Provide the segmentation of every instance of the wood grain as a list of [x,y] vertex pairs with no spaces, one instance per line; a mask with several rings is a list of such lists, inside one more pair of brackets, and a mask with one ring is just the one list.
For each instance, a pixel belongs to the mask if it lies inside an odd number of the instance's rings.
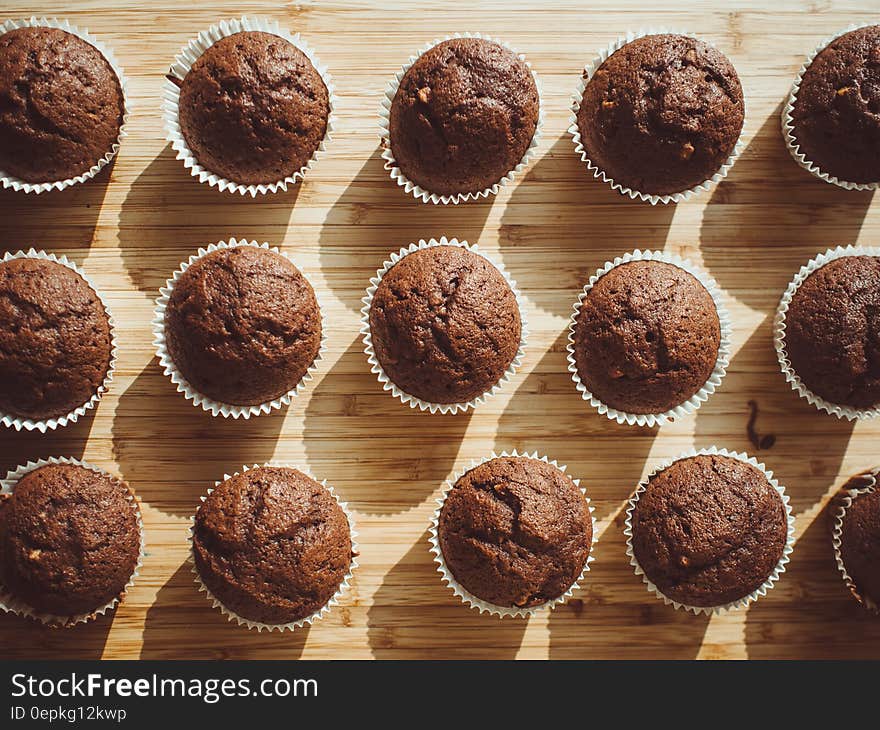
[[[94,414],[74,426],[48,436],[6,432],[0,435],[0,470],[48,454],[84,457],[127,478],[143,500],[149,552],[140,580],[115,615],[69,631],[51,631],[11,616],[0,617],[0,655],[5,657],[210,658],[661,658],[880,657],[880,625],[849,599],[832,562],[824,505],[848,474],[876,463],[880,423],[848,424],[817,412],[791,392],[778,371],[769,335],[772,313],[783,288],[801,264],[830,245],[880,241],[880,209],[869,194],[842,191],[811,178],[791,161],[779,133],[779,106],[801,61],[824,37],[876,11],[872,0],[668,0],[658,12],[647,1],[448,2],[180,3],[93,0],[73,3],[5,2],[4,18],[40,14],[65,16],[111,44],[131,81],[132,128],[113,167],[85,186],[37,197],[0,193],[0,244],[6,249],[34,246],[66,254],[85,267],[106,295],[120,327],[121,354],[117,380]],[[185,41],[218,19],[245,13],[269,15],[303,34],[335,75],[340,98],[339,129],[328,153],[296,191],[252,200],[222,194],[192,180],[164,143],[159,110],[162,74]],[[632,202],[586,176],[566,135],[568,99],[584,61],[624,31],[648,26],[680,27],[702,34],[730,56],[741,75],[747,100],[746,150],[723,185],[684,204],[656,208]],[[290,253],[318,288],[326,309],[329,354],[315,383],[285,411],[243,423],[213,419],[177,395],[154,361],[148,325],[157,288],[196,247],[232,236],[267,241]],[[789,568],[774,591],[747,610],[707,620],[675,611],[648,594],[625,561],[620,508],[636,483],[654,464],[693,445],[752,450],[745,433],[750,398],[760,403],[759,431],[777,434],[775,447],[759,454],[794,498],[798,539]],[[638,246],[670,250],[704,264],[727,293],[735,327],[733,363],[723,386],[694,417],[659,429],[619,428],[581,402],[565,370],[564,331],[570,307],[586,278],[609,258]],[[357,333],[359,300],[370,276],[392,250],[421,238],[446,234],[475,242],[502,261],[524,291],[531,334],[523,369],[499,395],[470,415],[432,416],[412,411],[387,395],[369,372]],[[352,594],[322,622],[292,634],[255,634],[230,624],[197,593],[185,562],[187,521],[201,493],[225,472],[271,459],[303,464],[335,485],[356,511],[363,554]],[[492,201],[449,208],[419,205],[390,182],[377,154],[376,113],[383,84],[410,53],[432,38],[467,29],[504,37],[527,54],[544,83],[547,117],[540,155],[528,171]],[[427,551],[426,528],[443,480],[452,472],[495,449],[533,449],[564,462],[586,484],[597,508],[601,536],[593,571],[570,604],[532,621],[496,620],[468,610],[441,584]]]

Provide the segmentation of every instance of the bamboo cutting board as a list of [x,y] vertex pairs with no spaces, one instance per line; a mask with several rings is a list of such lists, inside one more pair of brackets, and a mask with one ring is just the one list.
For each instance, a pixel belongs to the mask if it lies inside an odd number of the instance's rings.
[[[0,616],[0,653],[3,657],[112,658],[743,658],[880,657],[880,624],[849,598],[832,560],[825,505],[848,474],[878,463],[879,422],[851,424],[818,412],[792,392],[778,370],[770,333],[772,314],[786,283],[807,259],[835,244],[880,244],[880,206],[869,193],[847,192],[817,181],[792,162],[779,134],[779,107],[804,56],[829,35],[869,16],[873,0],[668,0],[661,11],[631,0],[420,2],[153,2],[93,0],[72,3],[4,2],[3,19],[34,15],[66,17],[111,45],[130,80],[133,117],[116,163],[86,185],[38,196],[0,192],[0,245],[9,250],[34,246],[68,256],[86,269],[106,296],[118,324],[121,353],[115,382],[97,409],[77,424],[50,435],[4,432],[0,437],[0,471],[50,454],[80,457],[124,476],[142,499],[149,551],[140,579],[116,614],[70,630],[49,630],[13,616]],[[253,200],[218,192],[191,179],[163,139],[159,100],[164,71],[187,40],[217,20],[243,14],[264,14],[303,34],[333,74],[340,98],[338,131],[326,155],[296,190]],[[700,34],[728,53],[742,78],[747,104],[744,153],[724,184],[681,205],[655,207],[630,201],[586,175],[566,133],[568,101],[584,62],[622,33],[648,26],[680,28]],[[330,349],[316,380],[288,409],[244,422],[212,418],[176,394],[154,359],[149,326],[156,291],[176,267],[200,246],[235,236],[282,246],[309,276],[322,298]],[[583,404],[565,369],[565,327],[579,288],[603,262],[635,247],[663,248],[702,263],[725,290],[735,326],[734,357],[724,385],[695,416],[659,429],[618,427]],[[411,410],[384,392],[369,371],[357,331],[360,300],[369,278],[392,251],[422,237],[466,238],[503,262],[524,293],[531,335],[522,369],[500,393],[470,415],[434,416]],[[352,593],[320,623],[292,634],[259,634],[231,624],[196,591],[186,560],[186,527],[202,493],[226,472],[274,459],[303,465],[335,486],[355,511],[362,554]],[[419,204],[390,181],[377,151],[377,108],[386,81],[423,43],[455,31],[481,31],[500,37],[526,53],[543,82],[546,120],[540,153],[525,174],[490,201],[445,208]],[[793,499],[797,541],[789,568],[773,591],[746,610],[708,619],[674,611],[648,593],[625,558],[621,507],[639,479],[661,461],[686,449],[714,445],[751,452],[772,469]],[[555,457],[586,485],[595,505],[600,537],[592,570],[572,601],[547,615],[524,621],[481,616],[463,606],[440,581],[428,552],[427,527],[445,477],[492,451],[517,448]],[[774,447],[756,454],[746,435],[750,399],[760,406],[756,429],[777,436]]]

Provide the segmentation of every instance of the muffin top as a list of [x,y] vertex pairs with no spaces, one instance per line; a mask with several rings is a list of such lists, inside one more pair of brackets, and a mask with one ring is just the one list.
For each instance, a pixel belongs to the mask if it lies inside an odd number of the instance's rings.
[[852,580],[859,595],[876,606],[880,606],[880,491],[865,491],[854,497],[851,506],[847,509],[842,523],[840,552],[845,567]]
[[320,349],[322,327],[320,310],[312,287],[293,263],[279,253],[253,246],[238,246],[214,251],[195,261],[176,281],[165,311],[165,333],[168,352],[177,369],[197,391],[219,402],[238,405],[257,405],[279,397],[296,387],[314,361]]
[[802,153],[823,171],[848,182],[865,183],[880,181],[880,25],[873,25],[846,33],[833,41],[815,57],[803,76],[792,111],[793,135]]
[[444,561],[458,583],[476,597],[498,606],[513,607],[532,607],[561,597],[580,576],[590,554],[593,530],[588,504],[581,490],[559,469],[543,461],[525,457],[499,457],[481,464],[459,478],[446,497],[439,517],[438,538]]
[[574,334],[574,354],[578,375],[585,386],[603,403],[621,411],[640,414],[663,413],[688,400],[704,385],[714,370],[719,351],[721,331],[717,308],[710,294],[696,277],[675,265],[659,261],[631,261],[615,267],[600,277],[584,299],[577,316]]
[[521,320],[515,294],[503,276],[487,259],[460,246],[441,245],[418,250],[404,257],[385,273],[374,295],[369,313],[370,330],[375,354],[385,373],[402,391],[431,403],[455,403],[469,401],[489,390],[499,381],[517,354],[521,337]]
[[447,195],[479,192],[492,186],[516,167],[530,146],[539,119],[539,97],[534,79],[526,62],[499,43],[479,38],[458,38],[441,42],[421,55],[402,78],[390,110],[390,146],[398,166],[407,178],[431,193]]
[[756,590],[769,578],[782,556],[787,538],[787,519],[784,504],[779,494],[759,469],[735,458],[718,455],[700,455],[679,460],[650,478],[645,492],[640,495],[632,515],[632,543],[636,559],[649,580],[667,597],[682,604],[701,607],[715,607],[739,600]]
[[0,410],[14,416],[42,420],[64,415],[89,401],[102,385],[110,366],[112,347],[108,314],[96,293],[76,271],[55,261],[24,257],[0,263]]
[[869,409],[880,405],[880,257],[864,256],[847,256],[829,262],[808,276],[793,295],[786,317],[785,345],[792,367],[809,390],[832,403],[860,409]]
[[92,45],[75,35],[56,28],[38,27],[22,27],[0,35],[0,170],[26,181],[36,183],[64,180],[87,172],[103,158],[117,141],[124,113],[124,100],[119,80],[106,58]]
[[593,163],[621,185],[647,194],[664,195],[687,190],[710,178],[733,152],[743,126],[744,114],[743,92],[735,69],[724,55],[703,41],[682,35],[662,34],[637,38],[612,54],[596,71],[587,83],[577,115],[578,126],[584,147]]
[[92,613],[122,595],[135,570],[140,553],[140,535],[135,504],[128,486],[114,477],[74,464],[51,464],[27,473],[15,485],[11,495],[4,495],[0,504],[0,582],[5,590],[37,611],[65,617]]
[[333,496],[323,485],[294,469],[279,467],[260,467],[230,477],[210,493],[196,513],[193,531],[193,552],[198,573],[207,588],[228,609],[245,619],[266,624],[290,623],[308,617],[323,607],[336,593],[350,567],[353,555],[349,521]]
[[277,35],[247,30],[224,38],[215,43],[200,56],[180,83],[179,116],[183,137],[201,166],[234,182],[245,184],[272,183],[298,172],[312,157],[325,137],[330,109],[328,91],[320,75],[306,55],[293,44]]

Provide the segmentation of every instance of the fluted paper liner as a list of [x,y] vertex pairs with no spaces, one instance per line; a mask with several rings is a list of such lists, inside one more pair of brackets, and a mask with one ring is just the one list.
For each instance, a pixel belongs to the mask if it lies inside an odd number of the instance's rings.
[[0,610],[22,616],[27,616],[48,626],[68,628],[91,620],[112,610],[123,601],[129,589],[133,586],[143,564],[146,550],[144,528],[138,499],[127,482],[87,462],[68,457],[50,457],[50,458],[31,461],[9,472],[0,484],[0,494],[13,494],[16,484],[27,474],[46,465],[64,464],[80,466],[102,475],[109,477],[125,486],[128,492],[128,499],[136,515],[140,541],[140,551],[133,573],[121,592],[105,605],[89,613],[69,616],[62,616],[40,612],[34,609],[8,592],[0,584]]
[[[640,483],[631,497],[627,508],[624,533],[627,547],[626,552],[636,575],[641,577],[649,592],[653,593],[667,605],[699,615],[703,614],[708,616],[720,614],[733,609],[744,607],[765,595],[779,579],[789,561],[794,544],[794,530],[795,520],[788,497],[771,472],[761,463],[744,453],[734,452],[712,446],[708,448],[697,450],[691,449],[673,459],[665,461]],[[634,555],[632,518],[635,507],[641,495],[645,492],[650,479],[680,460],[700,455],[717,455],[733,458],[748,464],[760,470],[770,484],[779,494],[785,510],[787,523],[787,538],[781,557],[771,573],[760,587],[742,598],[722,605],[709,607],[688,605],[674,600],[666,596],[647,577]]]
[[160,290],[151,324],[156,353],[164,374],[170,378],[187,400],[216,416],[243,418],[265,414],[290,404],[293,398],[301,393],[312,379],[323,357],[326,344],[326,333],[323,323],[323,311],[317,291],[313,288],[322,322],[321,341],[317,355],[299,382],[286,393],[270,401],[253,405],[239,405],[224,403],[210,398],[197,390],[178,369],[168,351],[165,333],[165,311],[175,285],[184,272],[197,260],[215,251],[245,246],[260,248],[282,256],[296,266],[292,258],[282,251],[268,244],[230,238],[228,242],[223,241],[201,248],[177,269],[172,276]]
[[801,150],[797,142],[793,113],[797,97],[804,75],[819,53],[840,36],[855,30],[872,25],[877,23],[862,23],[853,25],[821,42],[805,60],[797,74],[781,113],[781,120],[782,132],[787,147],[794,160],[803,168],[819,179],[847,190],[880,190],[880,182],[862,183],[856,183],[845,181],[824,171],[817,165],[811,161],[807,157]]
[[582,141],[577,118],[585,88],[596,71],[611,55],[629,43],[639,38],[651,35],[666,34],[682,35],[701,40],[714,48],[715,46],[692,33],[680,30],[659,28],[629,32],[612,43],[598,54],[594,60],[585,66],[577,87],[571,99],[568,132],[571,136],[576,152],[595,178],[609,185],[616,191],[633,199],[637,199],[652,205],[684,202],[699,192],[709,190],[712,185],[721,181],[727,174],[743,150],[742,135],[746,123],[745,108],[742,129],[732,152],[728,158],[711,177],[699,184],[683,191],[663,195],[649,194],[634,190],[616,181],[592,161]]
[[117,78],[123,98],[123,115],[117,139],[108,151],[86,172],[72,178],[38,183],[27,182],[0,169],[0,183],[4,189],[9,188],[18,191],[37,194],[53,190],[62,190],[75,184],[85,182],[99,173],[117,154],[122,139],[127,136],[126,127],[130,113],[127,91],[127,81],[122,70],[109,47],[84,30],[70,24],[67,20],[32,16],[30,19],[8,20],[0,25],[0,35],[21,27],[42,27],[57,28],[77,36],[96,48],[109,63]]
[[794,295],[805,280],[813,273],[829,262],[841,258],[853,256],[869,256],[880,257],[880,248],[852,246],[848,245],[826,250],[803,266],[788,286],[779,303],[774,320],[774,344],[781,369],[786,379],[791,385],[792,389],[817,409],[851,421],[871,419],[880,414],[880,403],[875,408],[862,410],[832,403],[820,397],[807,388],[795,371],[788,356],[785,342],[787,313]]
[[500,617],[529,617],[544,610],[549,610],[567,601],[578,588],[590,569],[590,563],[594,562],[594,548],[598,540],[593,507],[585,489],[580,486],[580,480],[566,475],[582,493],[587,504],[591,518],[592,528],[592,536],[589,554],[580,574],[564,593],[558,597],[535,606],[522,608],[495,605],[479,598],[471,593],[458,582],[446,564],[440,545],[439,536],[439,519],[446,497],[460,478],[482,464],[498,458],[527,458],[544,462],[555,467],[565,474],[567,467],[534,452],[530,453],[520,453],[515,450],[511,452],[504,451],[499,454],[493,451],[491,455],[482,459],[474,460],[468,467],[447,480],[442,496],[436,500],[438,506],[433,515],[429,539],[431,552],[443,581],[464,604],[479,611]]
[[[435,40],[423,46],[416,54],[412,55],[386,86],[379,110],[379,121],[380,141],[384,166],[393,181],[418,200],[435,204],[456,204],[495,195],[504,186],[511,182],[528,164],[536,152],[541,137],[544,119],[542,88],[539,78],[524,54],[518,52],[505,42],[482,33],[456,33]],[[493,185],[478,192],[459,193],[448,195],[437,194],[425,189],[408,179],[398,165],[392,151],[390,137],[390,111],[401,81],[412,65],[426,52],[440,43],[457,38],[477,38],[499,44],[513,53],[526,64],[535,82],[539,101],[539,113],[535,131],[528,148],[517,165]]]
[[95,407],[109,388],[113,378],[118,352],[115,327],[115,322],[105,300],[96,286],[83,270],[64,256],[59,256],[31,248],[26,251],[20,250],[15,253],[6,252],[2,257],[3,262],[19,258],[31,258],[51,261],[67,267],[81,276],[99,299],[108,319],[110,335],[110,361],[103,381],[89,400],[63,415],[41,420],[22,417],[0,411],[0,421],[5,426],[21,430],[36,430],[41,433],[74,423],[89,410]]
[[[411,407],[426,411],[445,414],[462,412],[481,404],[489,397],[494,395],[505,384],[521,365],[528,334],[527,323],[523,301],[515,283],[503,268],[480,250],[478,246],[454,238],[448,239],[444,236],[439,239],[421,240],[401,249],[389,258],[370,280],[370,284],[362,301],[360,332],[372,373],[376,374],[385,391],[390,391],[392,395]],[[489,390],[469,401],[456,403],[430,403],[407,393],[397,386],[384,371],[377,357],[373,346],[369,318],[373,297],[384,275],[404,257],[416,251],[427,249],[436,246],[455,246],[460,247],[480,256],[490,263],[503,277],[515,296],[521,319],[521,331],[519,347],[515,356],[502,376]]]
[[876,490],[880,471],[880,467],[876,467],[859,475],[867,478],[871,482],[864,487],[847,490],[846,494],[842,499],[837,511],[832,536],[832,545],[836,563],[839,571],[847,587],[854,598],[867,609],[876,614],[880,614],[880,607],[870,597],[861,595],[853,579],[848,572],[843,559],[841,549],[843,525],[847,511],[858,497],[872,493]]
[[[642,251],[637,249],[605,264],[592,276],[580,294],[569,322],[566,351],[569,371],[578,391],[584,400],[610,419],[622,424],[645,426],[662,425],[694,413],[715,391],[724,377],[729,364],[732,333],[731,317],[723,304],[722,294],[716,282],[702,270],[680,257],[659,251]],[[599,279],[617,266],[633,261],[657,261],[674,265],[695,277],[709,293],[712,298],[718,315],[720,327],[720,341],[715,365],[708,379],[694,395],[678,406],[659,414],[635,414],[615,409],[604,403],[588,389],[579,376],[575,355],[575,333],[582,304]]]
[[243,466],[240,472],[225,474],[222,480],[215,481],[215,487],[209,489],[200,499],[202,503],[220,484],[242,473],[255,469],[267,467],[294,469],[322,485],[331,495],[346,515],[349,527],[353,553],[348,570],[336,591],[329,601],[311,615],[293,622],[278,624],[268,624],[250,620],[240,616],[227,607],[207,588],[198,572],[194,556],[193,535],[195,520],[195,514],[191,517],[188,533],[189,553],[188,558],[199,592],[203,592],[214,608],[219,608],[229,621],[259,631],[292,631],[306,625],[310,625],[321,618],[330,611],[332,607],[338,605],[341,598],[349,590],[353,572],[358,566],[357,556],[359,547],[356,540],[357,533],[353,516],[346,503],[342,501],[326,480],[318,480],[306,469],[299,466],[286,463],[270,462],[261,465]]
[[259,194],[275,193],[301,181],[325,150],[331,139],[335,123],[335,112],[338,102],[335,96],[335,87],[326,65],[319,60],[313,50],[301,37],[299,33],[293,34],[281,27],[278,22],[260,17],[244,16],[239,19],[224,20],[202,32],[188,43],[177,56],[169,73],[182,81],[198,58],[217,41],[240,32],[255,31],[269,33],[287,40],[305,54],[322,79],[327,89],[329,110],[325,135],[318,148],[305,165],[292,174],[271,183],[249,184],[237,183],[207,169],[199,163],[195,154],[188,146],[181,129],[179,119],[179,106],[180,88],[167,78],[162,88],[162,107],[166,137],[190,174],[201,182],[224,191],[255,197]]

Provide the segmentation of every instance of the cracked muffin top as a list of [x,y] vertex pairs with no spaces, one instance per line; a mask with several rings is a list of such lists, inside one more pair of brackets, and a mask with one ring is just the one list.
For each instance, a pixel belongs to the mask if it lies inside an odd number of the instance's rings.
[[503,376],[519,350],[522,324],[515,294],[501,273],[485,257],[459,246],[441,245],[419,250],[407,255],[385,273],[374,294],[369,313],[370,332],[376,357],[388,377],[405,393],[431,403],[460,403],[469,401],[491,389]]
[[[859,596],[869,605],[880,606],[880,492],[876,488],[872,491],[864,491],[854,497],[850,506],[846,511],[842,524],[840,552],[842,560]],[[866,485],[875,485],[880,468],[875,468],[850,479],[843,489],[865,489]]]
[[106,58],[92,45],[75,35],[56,28],[38,27],[22,27],[0,35],[0,170],[31,183],[52,182],[75,177],[88,171],[110,151],[118,139],[124,111],[124,100],[119,80]]
[[630,42],[612,54],[596,71],[586,85],[577,115],[578,126],[585,150],[594,164],[621,185],[646,194],[665,195],[687,190],[711,178],[733,152],[744,122],[743,92],[735,69],[724,55],[703,41],[681,35],[661,34],[642,37]]
[[259,467],[229,478],[211,491],[196,513],[193,530],[193,553],[199,576],[210,591],[225,607],[245,619],[266,624],[286,624],[308,617],[326,605],[337,591],[350,567],[353,556],[349,522],[344,512],[330,492],[318,482],[294,469],[282,467]]
[[679,460],[650,478],[645,492],[640,495],[632,514],[632,543],[636,560],[650,581],[667,597],[685,605],[701,607],[721,606],[743,598],[759,588],[771,575],[782,556],[787,538],[787,516],[781,496],[758,468],[732,457],[717,455],[700,455]]
[[629,413],[644,414],[663,413],[687,401],[704,385],[713,372],[719,353],[721,331],[717,308],[710,294],[696,277],[675,265],[659,261],[630,261],[613,268],[598,279],[581,304],[574,329],[574,355],[579,379],[597,398],[610,407]]
[[286,39],[270,33],[245,31],[224,38],[216,42],[199,57],[180,84],[179,114],[181,130],[188,146],[202,167],[237,183],[256,184],[276,182],[301,170],[318,149],[325,136],[330,110],[328,91],[321,76],[304,53]]
[[75,464],[50,464],[29,472],[18,481],[11,495],[5,495],[0,502],[0,582],[5,590],[37,611],[64,617],[89,614],[121,596],[135,570],[140,553],[140,533],[131,491],[125,483],[111,476]]
[[499,43],[480,38],[458,38],[441,42],[421,55],[402,78],[390,110],[389,143],[397,164],[407,178],[429,192],[442,195],[476,193],[492,186],[516,167],[530,146],[539,119],[539,96],[534,79],[525,61]]
[[460,477],[447,495],[440,513],[438,528],[439,543],[445,563],[458,583],[475,596],[494,605],[508,607],[532,607],[561,597],[580,576],[590,554],[593,528],[587,500],[575,483],[558,468],[541,460],[525,457],[499,457],[481,464]]
[[0,263],[0,411],[17,417],[41,420],[63,416],[87,402],[97,393],[109,371],[112,351],[111,332],[108,314],[97,294],[77,272],[66,266],[50,260],[22,257]]
[[239,246],[214,251],[197,260],[177,279],[165,310],[165,333],[168,352],[176,368],[197,391],[219,402],[237,405],[256,405],[274,400],[297,386],[319,353],[322,331],[321,313],[312,287],[296,266],[281,254],[256,246]]
[[831,403],[859,409],[870,409],[880,405],[880,257],[866,256],[847,256],[829,262],[808,276],[793,295],[786,317],[785,346],[792,367],[808,389]]
[[815,57],[803,76],[792,111],[793,134],[801,152],[824,172],[849,182],[867,183],[880,181],[880,24],[848,32],[833,41]]

